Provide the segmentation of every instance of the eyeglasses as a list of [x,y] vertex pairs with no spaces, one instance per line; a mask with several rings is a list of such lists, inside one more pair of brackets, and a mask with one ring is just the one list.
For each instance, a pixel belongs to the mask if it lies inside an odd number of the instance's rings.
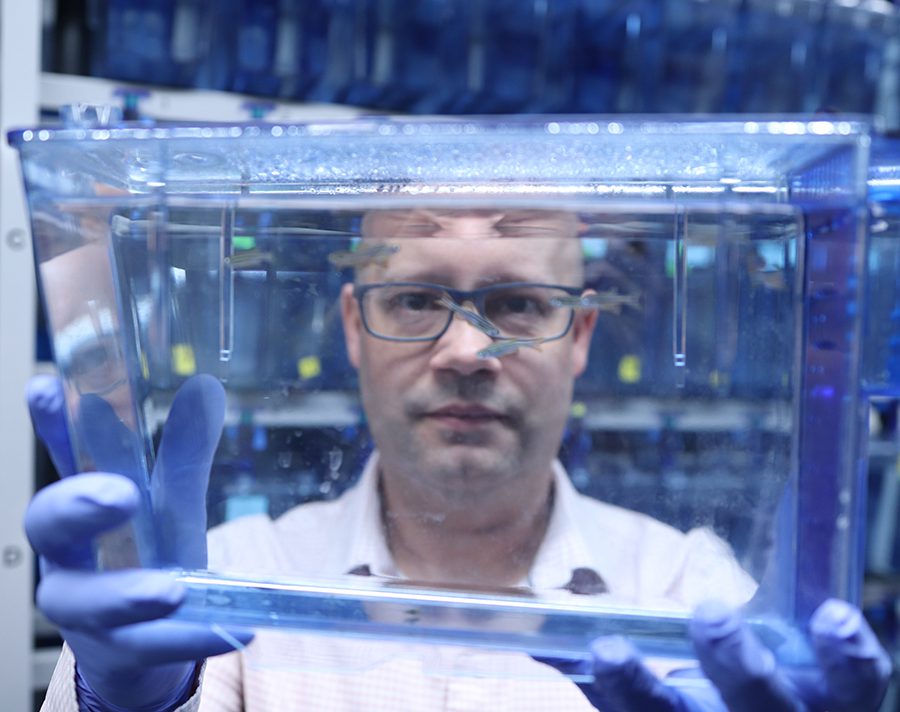
[[[356,285],[353,293],[359,304],[363,323],[368,333],[378,338],[395,341],[429,341],[438,339],[448,330],[454,315],[458,315],[492,338],[539,339],[546,341],[562,338],[570,330],[574,317],[573,308],[559,305],[568,297],[580,295],[584,288],[558,285],[519,282],[493,285],[470,291],[453,289],[442,285],[416,282],[392,282]],[[474,304],[475,310],[467,309],[466,304]]]
[[57,364],[62,375],[73,384],[81,395],[106,395],[127,382],[127,372],[120,342],[121,335],[116,325],[114,308],[104,301],[89,299],[84,303],[84,311],[68,321],[57,333],[54,340],[54,347]]
[[57,359],[60,372],[74,384],[79,394],[83,395],[92,394],[100,396],[106,395],[127,382],[127,374],[117,334],[106,334],[89,340],[64,357]]

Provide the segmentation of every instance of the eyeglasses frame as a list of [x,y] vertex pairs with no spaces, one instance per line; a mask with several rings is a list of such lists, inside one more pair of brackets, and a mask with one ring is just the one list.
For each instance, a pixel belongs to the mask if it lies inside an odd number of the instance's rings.
[[[461,290],[438,284],[423,282],[402,282],[385,282],[362,284],[354,284],[353,295],[358,304],[362,322],[366,332],[375,338],[397,342],[420,342],[437,341],[446,333],[453,321],[454,311],[447,309],[448,317],[445,325],[435,336],[425,337],[391,337],[374,332],[368,323],[363,302],[364,295],[372,289],[384,287],[419,287],[439,290],[445,293],[460,307],[467,302],[474,304],[477,313],[483,317],[488,318],[484,313],[485,303],[488,294],[501,289],[524,287],[530,287],[558,289],[572,296],[582,295],[584,288],[553,284],[526,282],[513,282],[490,285],[472,290]],[[568,334],[574,321],[574,308],[570,308],[569,319],[565,328],[556,336],[541,339],[542,343],[553,341],[563,338]],[[494,336],[487,335],[495,341],[516,337]]]

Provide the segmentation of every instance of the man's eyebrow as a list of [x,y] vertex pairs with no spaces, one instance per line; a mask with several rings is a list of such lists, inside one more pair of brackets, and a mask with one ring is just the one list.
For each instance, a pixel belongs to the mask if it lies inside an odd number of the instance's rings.
[[559,212],[535,209],[528,210],[510,210],[505,213],[500,222],[518,222],[526,220],[549,220],[558,219],[564,216],[568,216],[568,214]]
[[449,282],[449,277],[446,273],[427,271],[408,270],[392,271],[389,267],[383,274],[382,281],[389,282],[417,282],[428,283],[446,286],[452,286]]
[[402,235],[411,230],[421,233],[424,228],[431,231],[439,227],[430,212],[422,209],[407,211],[390,211],[380,214],[373,215],[377,229],[371,232],[373,225],[368,226],[370,231],[363,234],[363,238],[378,239],[386,239]]
[[477,289],[499,285],[518,283],[525,284],[554,284],[563,283],[558,280],[545,273],[539,275],[518,273],[505,273],[503,274],[492,275],[480,280],[476,284]]
[[[383,274],[381,281],[388,282],[413,282],[433,284],[453,288],[458,288],[450,274],[426,271],[422,272],[414,271],[410,272],[402,271],[394,274],[389,271]],[[513,283],[547,283],[548,279],[533,275],[527,275],[522,273],[500,272],[480,277],[473,286],[474,290],[497,285]]]

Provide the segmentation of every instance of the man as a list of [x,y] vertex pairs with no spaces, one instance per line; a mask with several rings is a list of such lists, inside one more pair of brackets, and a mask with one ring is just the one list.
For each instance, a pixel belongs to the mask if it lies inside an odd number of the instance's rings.
[[[361,395],[377,449],[356,487],[337,501],[297,507],[273,523],[264,517],[237,520],[209,533],[209,561],[214,570],[260,575],[369,576],[410,579],[427,584],[490,587],[525,586],[541,595],[600,596],[604,601],[687,609],[712,596],[734,606],[747,600],[755,588],[723,543],[704,529],[684,534],[645,517],[578,496],[556,459],[576,377],[585,369],[596,311],[557,306],[583,293],[576,217],[552,211],[472,210],[373,211],[363,221],[368,244],[387,247],[378,258],[358,265],[355,285],[345,285],[340,299],[348,356],[359,372]],[[39,601],[60,625],[76,659],[63,655],[45,709],[200,710],[204,712],[259,712],[294,709],[404,709],[621,710],[724,710],[715,693],[676,693],[650,674],[622,641],[603,641],[594,651],[595,686],[580,689],[552,667],[520,654],[260,632],[247,650],[209,659],[201,676],[192,661],[245,645],[249,634],[157,619],[178,606],[182,593],[170,580],[150,572],[91,573],[85,545],[92,535],[126,519],[136,505],[133,490],[120,477],[78,477],[36,498],[28,517],[29,537],[48,562]],[[796,709],[796,700],[815,700],[774,669],[771,656],[746,635],[725,608],[703,608],[694,627],[702,662],[733,709]],[[855,612],[834,605],[814,621],[814,638],[825,651],[824,676],[853,683],[818,695],[874,709],[885,679],[883,654]],[[210,378],[187,384],[171,409],[154,479],[163,489],[169,473],[195,467],[202,483],[221,427],[221,392]],[[52,386],[45,384],[31,397],[37,425],[64,473],[73,471]],[[854,656],[846,655],[831,633],[852,630]]]

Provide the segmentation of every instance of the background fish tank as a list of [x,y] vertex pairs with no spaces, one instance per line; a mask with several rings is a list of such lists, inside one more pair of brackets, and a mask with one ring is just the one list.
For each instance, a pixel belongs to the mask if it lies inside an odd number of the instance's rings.
[[[258,570],[251,564],[210,564],[178,573],[190,591],[177,616],[198,620],[355,637],[463,645],[554,655],[583,655],[596,635],[622,632],[650,655],[691,656],[684,634],[692,606],[710,592],[739,604],[767,643],[786,664],[805,662],[801,633],[811,611],[828,596],[859,599],[865,409],[859,392],[867,219],[868,125],[851,117],[820,120],[518,117],[456,120],[379,118],[305,125],[50,127],[13,132],[10,140],[20,153],[31,212],[37,269],[58,366],[65,383],[71,435],[80,469],[117,471],[135,480],[145,500],[133,525],[98,542],[99,566],[172,566],[165,547],[173,523],[158,515],[153,470],[161,431],[177,390],[200,373],[215,377],[226,389],[225,422],[201,513],[212,538],[317,503],[336,503],[358,480],[374,445],[344,341],[340,307],[342,286],[434,243],[434,218],[494,214],[511,265],[535,255],[546,240],[577,242],[584,287],[606,299],[557,308],[596,317],[588,361],[575,386],[558,456],[579,495],[663,522],[675,538],[703,533],[732,579],[706,561],[691,592],[653,596],[569,590],[409,581],[343,571]],[[372,252],[371,216],[414,215],[413,229],[377,233]],[[521,357],[538,358],[532,343],[487,355],[500,370]],[[487,346],[502,343],[474,319],[471,303],[456,310]],[[459,241],[460,258],[479,270],[480,243]],[[614,551],[618,542],[590,542]]]
[[[862,386],[871,406],[872,423],[868,454],[869,468],[866,548],[868,577],[866,595],[870,619],[878,621],[879,603],[886,598],[886,593],[896,590],[898,563],[897,509],[900,493],[897,474],[898,466],[897,414],[900,401],[900,221],[900,140],[894,135],[875,139],[869,172],[870,230],[867,264],[867,290],[864,323],[864,348]],[[890,632],[883,636],[892,641]]]
[[871,207],[870,230],[867,264],[867,306],[865,318],[865,344],[863,378],[864,391],[872,398],[897,398],[900,394],[900,238],[900,222],[900,137],[879,137],[873,144],[868,184]]

